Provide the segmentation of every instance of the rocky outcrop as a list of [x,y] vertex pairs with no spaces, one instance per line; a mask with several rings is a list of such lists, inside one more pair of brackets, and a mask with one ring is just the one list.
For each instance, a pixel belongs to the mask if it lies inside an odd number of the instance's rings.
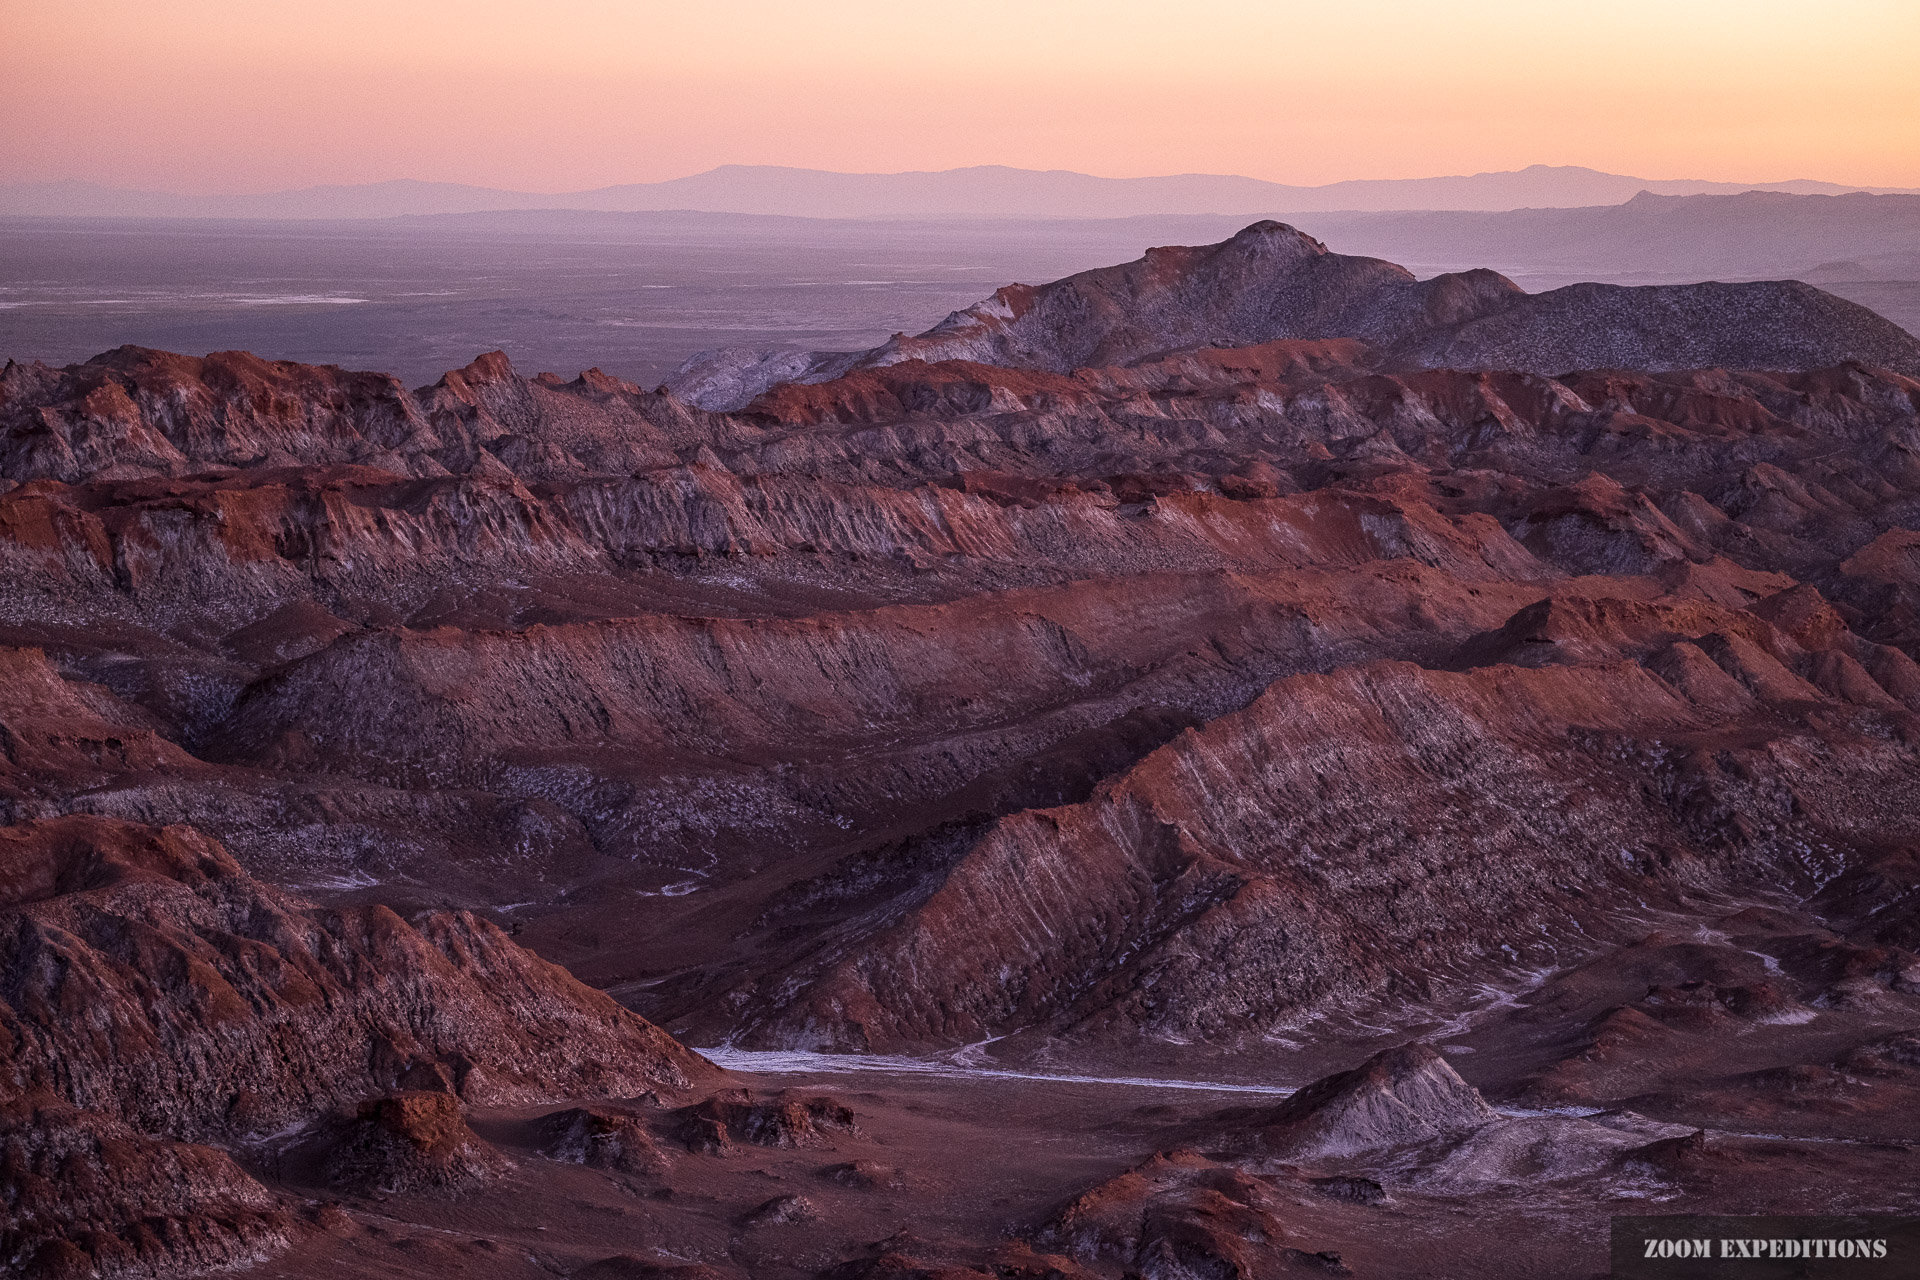
[[542,1150],[550,1159],[631,1174],[660,1174],[671,1166],[670,1156],[657,1144],[643,1118],[630,1110],[601,1106],[573,1108],[549,1114],[541,1119],[538,1126],[544,1140]]
[[737,1143],[780,1148],[816,1147],[829,1145],[833,1135],[858,1133],[853,1110],[829,1097],[787,1091],[768,1097],[754,1095],[751,1091],[725,1091],[681,1111],[676,1121],[689,1150],[722,1155]]
[[0,1017],[10,1050],[5,1083],[13,1090],[43,1089],[148,1132],[199,1139],[273,1132],[394,1086],[431,1089],[490,1104],[682,1087],[712,1075],[712,1068],[645,1021],[518,947],[495,927],[464,913],[435,914],[410,924],[384,907],[318,912],[251,879],[218,843],[189,828],[151,829],[85,816],[10,827],[0,833],[0,861],[11,899],[0,910],[7,987]]
[[201,359],[128,346],[63,371],[9,362],[0,373],[0,473],[16,479],[180,475],[211,468],[267,469],[359,463],[417,479],[471,472],[487,474],[618,473],[672,462],[675,429],[695,420],[684,408],[592,370],[570,385],[516,378],[503,353],[493,352],[415,393],[388,375],[264,360],[245,352],[218,352]]
[[458,1100],[449,1094],[434,1092],[401,1092],[361,1103],[330,1138],[323,1162],[323,1176],[335,1188],[361,1194],[408,1192],[456,1194],[496,1179],[510,1167],[507,1160],[474,1134],[462,1116]]
[[[219,843],[184,825],[159,829],[80,815],[0,828],[0,1190],[7,1208],[0,1249],[29,1275],[187,1275],[270,1255],[291,1241],[295,1222],[281,1202],[208,1141],[271,1154],[290,1131],[304,1129],[325,1183],[353,1193],[460,1192],[498,1177],[508,1163],[467,1128],[461,1105],[684,1089],[720,1074],[651,1025],[466,913],[434,913],[410,923],[383,907],[321,912],[248,876]],[[599,1144],[586,1133],[581,1158],[610,1155],[622,1169],[646,1151],[645,1139]]]
[[866,1191],[900,1188],[906,1184],[901,1171],[869,1160],[857,1160],[828,1166],[819,1171],[822,1176],[840,1185]]
[[69,1277],[166,1277],[234,1267],[284,1251],[298,1233],[294,1217],[283,1202],[240,1169],[224,1151],[148,1136],[106,1116],[73,1107],[42,1090],[0,1101],[0,1265],[8,1274],[59,1280]]
[[[0,795],[16,818],[87,809],[152,824],[191,822],[230,840],[262,872],[312,886],[428,885],[468,902],[521,903],[608,884],[577,903],[742,886],[721,946],[691,966],[583,927],[555,951],[606,983],[649,975],[647,1009],[700,1027],[838,1043],[927,1041],[1035,1020],[1096,1035],[1239,1033],[1406,981],[1429,993],[1520,940],[1474,927],[1475,896],[1517,889],[1530,937],[1566,949],[1627,891],[1615,826],[1632,827],[1634,866],[1700,843],[1711,801],[1669,805],[1668,768],[1593,757],[1593,731],[1631,736],[1651,762],[1672,733],[1834,743],[1832,803],[1848,811],[1846,769],[1899,770],[1899,745],[1868,724],[1920,705],[1920,669],[1900,646],[1907,589],[1894,531],[1912,503],[1920,383],[1853,367],[1809,373],[1363,373],[1353,344],[1285,340],[1066,374],[905,361],[771,397],[752,418],[701,416],[600,379],[530,381],[487,359],[441,388],[538,437],[578,441],[572,401],[645,416],[687,461],[615,476],[575,468],[405,477],[298,437],[326,465],[24,484],[0,496],[17,680],[0,698],[11,739]],[[1532,811],[1482,813],[1455,793],[1471,769],[1442,746],[1425,789],[1446,819],[1556,850],[1526,888],[1510,852],[1416,894],[1442,924],[1410,954],[1391,939],[1259,970],[1278,984],[1246,1009],[1173,986],[1122,996],[1193,921],[1239,933],[1294,892],[1333,893],[1353,908],[1315,907],[1300,937],[1326,937],[1365,915],[1370,879],[1323,891],[1283,841],[1366,843],[1356,828],[1250,827],[1213,846],[1211,800],[1149,762],[1197,725],[1241,792],[1257,748],[1236,714],[1278,681],[1296,681],[1260,704],[1292,748],[1327,751],[1365,686],[1441,708],[1516,685],[1502,666],[1564,670],[1538,684],[1566,751],[1504,723],[1532,723],[1529,696],[1496,696],[1472,748],[1526,760],[1540,794],[1626,782],[1632,815],[1566,834]],[[1012,939],[1013,848],[1065,867],[1045,824],[1088,827],[1143,803],[1186,834],[1121,874],[1091,835],[1085,881],[1127,921],[1110,947],[1064,946],[1011,1001],[963,990],[933,1026],[906,1012],[869,1018],[861,989],[925,920],[970,930],[977,893],[984,957]],[[371,421],[371,391],[323,371],[228,375],[221,364],[122,353],[93,367],[12,374],[20,412],[77,412],[95,383],[152,385],[142,422],[176,401],[204,408],[188,443],[306,388],[329,414]],[[1766,861],[1682,861],[1688,875],[1739,878]],[[1764,837],[1850,839],[1879,818]],[[1431,730],[1388,715],[1376,753]],[[1798,584],[1822,603],[1747,613]],[[1274,782],[1283,808],[1333,771]],[[915,983],[883,985],[890,1003],[937,1002]],[[1830,703],[1853,729],[1791,724]],[[48,629],[40,600],[97,625]]]
[[1325,1078],[1291,1096],[1283,1106],[1255,1121],[1260,1148],[1281,1156],[1308,1158],[1346,1155],[1461,1135],[1494,1121],[1498,1116],[1474,1088],[1461,1079],[1438,1052],[1426,1045],[1412,1044],[1383,1051],[1353,1070]]
[[1038,1245],[1058,1248],[1088,1266],[1119,1264],[1127,1273],[1176,1280],[1246,1280],[1275,1275],[1352,1275],[1337,1250],[1303,1247],[1298,1235],[1284,1225],[1288,1207],[1270,1185],[1240,1169],[1216,1163],[1190,1150],[1162,1153],[1079,1197],[1054,1215],[1034,1237]]
[[742,1217],[741,1225],[752,1228],[789,1226],[818,1219],[818,1210],[810,1200],[795,1194],[784,1194],[767,1200]]

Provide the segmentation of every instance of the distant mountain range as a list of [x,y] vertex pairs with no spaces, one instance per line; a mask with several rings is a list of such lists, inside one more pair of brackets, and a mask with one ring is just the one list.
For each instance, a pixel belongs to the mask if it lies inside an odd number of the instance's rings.
[[40,216],[307,219],[358,219],[536,209],[610,211],[686,210],[831,218],[946,219],[1080,218],[1183,214],[1251,214],[1427,210],[1494,211],[1616,205],[1645,192],[1663,196],[1740,193],[1754,190],[1801,195],[1864,192],[1919,194],[1901,189],[1855,187],[1810,180],[1765,183],[1653,180],[1573,166],[1534,165],[1521,170],[1417,179],[1353,180],[1318,186],[1294,186],[1238,176],[1198,174],[1118,179],[1076,173],[983,166],[934,172],[855,174],[772,166],[729,165],[680,179],[558,194],[519,192],[456,184],[402,180],[355,186],[322,186],[264,194],[200,196],[118,189],[77,181],[0,185],[0,214]]
[[[1920,195],[1855,193],[1833,196],[1750,191],[1735,195],[1664,196],[1643,192],[1620,204],[1490,211],[1467,210],[1309,211],[1281,216],[1341,253],[1375,256],[1406,264],[1424,274],[1488,264],[1508,274],[1654,282],[1709,279],[1794,278],[1816,281],[1887,280],[1920,281]],[[831,243],[874,234],[851,220],[672,211],[507,210],[409,217],[368,226],[382,233],[504,235],[682,243],[690,237],[715,237],[743,242]],[[1085,245],[1088,253],[1123,255],[1149,245],[1207,243],[1232,234],[1252,219],[1242,214],[1151,214],[1122,218],[1021,220],[1021,234]],[[942,243],[966,224],[947,223],[926,233]],[[892,219],[896,232],[914,224]],[[1011,235],[1010,227],[980,234]]]
[[1506,272],[1608,278],[1687,279],[1796,278],[1814,281],[1878,279],[1920,280],[1920,196],[1856,194],[1811,197],[1756,191],[1737,195],[1663,196],[1643,192],[1621,205],[1502,211],[1402,211],[1305,215],[1297,223],[1341,252],[1385,257],[1425,271],[1491,264]]

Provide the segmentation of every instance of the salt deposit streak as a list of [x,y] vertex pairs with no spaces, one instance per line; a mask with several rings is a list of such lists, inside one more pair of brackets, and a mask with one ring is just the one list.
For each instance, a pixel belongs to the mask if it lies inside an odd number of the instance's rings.
[[226,299],[242,306],[319,305],[353,305],[366,303],[370,299],[331,295],[298,294],[294,295],[252,296],[231,296]]
[[1210,1092],[1251,1093],[1275,1097],[1289,1096],[1294,1090],[1286,1087],[1144,1077],[1121,1077],[1025,1072],[967,1065],[948,1059],[882,1055],[821,1053],[806,1051],[752,1051],[723,1047],[697,1049],[709,1060],[726,1069],[757,1074],[821,1074],[876,1073],[919,1075],[958,1079],[996,1078],[1070,1084],[1097,1084]]

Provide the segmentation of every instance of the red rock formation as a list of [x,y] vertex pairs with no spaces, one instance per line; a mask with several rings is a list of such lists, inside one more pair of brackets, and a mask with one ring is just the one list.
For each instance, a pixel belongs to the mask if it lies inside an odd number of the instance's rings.
[[1337,1251],[1304,1248],[1284,1224],[1286,1206],[1267,1183],[1240,1170],[1185,1150],[1158,1154],[1136,1168],[1089,1191],[1062,1209],[1036,1236],[1041,1246],[1057,1246],[1084,1264],[1118,1263],[1130,1273],[1179,1280],[1219,1277],[1236,1280],[1296,1274],[1351,1275]]
[[679,1112],[678,1125],[684,1141],[693,1150],[722,1155],[736,1143],[785,1148],[827,1146],[833,1135],[858,1132],[853,1110],[829,1098],[786,1093],[772,1098],[757,1099],[748,1091],[730,1091],[719,1094]]
[[[126,1245],[147,1268],[213,1266],[290,1238],[274,1199],[195,1140],[278,1160],[288,1129],[333,1149],[349,1192],[449,1185],[500,1197],[493,1147],[577,1189],[804,1159],[805,1193],[756,1185],[702,1226],[871,1275],[1217,1274],[1332,1265],[1309,1221],[1352,1224],[1384,1202],[1526,1183],[1592,1189],[1686,1165],[1659,1125],[1856,1123],[1885,1136],[1912,1089],[1899,1057],[1920,970],[1920,664],[1920,383],[1899,370],[1911,346],[1796,288],[1525,295],[1480,272],[1425,283],[1273,228],[1026,290],[720,415],[604,377],[521,379],[497,353],[416,392],[376,374],[125,349],[64,370],[8,364],[0,381],[0,1086],[23,1162],[91,1133],[103,1195],[37,1204],[7,1247],[89,1267]],[[888,1239],[849,1259],[836,1205],[921,1194],[925,1170],[892,1174],[837,1102],[737,1093],[649,1020],[760,1048],[946,1049],[987,1040],[1007,1055],[1275,1059],[1272,1045],[1309,1046],[1324,1071],[1454,1020],[1497,995],[1513,1041],[1490,1058],[1376,1062],[1268,1120],[1347,1134],[1344,1156],[1293,1134],[1306,1174],[1181,1156],[1059,1218],[1058,1248]],[[1642,1109],[1657,1120],[1485,1115],[1448,1065],[1538,1100]],[[153,1167],[186,1190],[147,1204],[124,1171]],[[609,1275],[661,1269],[610,1244],[587,1258]],[[1438,1097],[1474,1123],[1395,1127]],[[1729,356],[1778,368],[1646,370]],[[1873,1152],[1847,1150],[1849,1178],[1883,1178]],[[1594,352],[1644,367],[1567,372]],[[182,1224],[137,1240],[121,1228],[138,1217]]]
[[712,1070],[648,1023],[513,944],[498,929],[465,913],[430,914],[411,925],[382,906],[327,913],[304,907],[247,876],[218,843],[186,827],[155,830],[95,818],[71,817],[0,830],[0,860],[9,894],[0,928],[10,982],[0,1016],[9,1051],[9,1089],[51,1089],[76,1105],[121,1119],[146,1132],[194,1138],[273,1132],[395,1085],[437,1088],[483,1103],[687,1087]]
[[601,1107],[578,1107],[550,1114],[540,1121],[546,1140],[546,1153],[556,1160],[636,1174],[660,1174],[670,1168],[671,1158],[655,1142],[642,1118],[630,1111]]
[[401,1092],[361,1103],[330,1139],[324,1159],[324,1175],[333,1186],[360,1192],[422,1191],[454,1195],[500,1177],[511,1165],[473,1133],[461,1115],[458,1099],[440,1092]]
[[[1007,816],[940,874],[938,886],[865,935],[834,948],[760,1034],[773,1040],[866,1046],[968,1042],[1035,1024],[1095,1037],[1152,1035],[1220,1043],[1373,1002],[1439,994],[1449,974],[1562,964],[1597,927],[1593,903],[1706,888],[1749,876],[1808,884],[1801,844],[1916,835],[1906,815],[1920,811],[1912,746],[1882,731],[1879,709],[1841,714],[1760,647],[1734,636],[1716,662],[1768,707],[1772,741],[1739,743],[1750,727],[1631,662],[1447,674],[1394,664],[1282,680],[1247,708],[1174,740],[1076,805]],[[1712,751],[1741,761],[1737,777],[1713,766],[1695,783],[1675,768],[1674,754]]]
[[0,1169],[4,1169],[4,1218],[0,1218],[0,1262],[10,1274],[50,1278],[180,1275],[239,1265],[282,1252],[298,1232],[288,1208],[218,1150],[148,1136],[103,1115],[78,1109],[41,1090],[0,1101]]

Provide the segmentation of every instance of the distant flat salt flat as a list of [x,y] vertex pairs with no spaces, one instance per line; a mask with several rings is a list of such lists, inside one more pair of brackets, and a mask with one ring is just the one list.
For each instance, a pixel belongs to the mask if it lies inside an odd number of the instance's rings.
[[[88,296],[84,290],[61,287],[44,290],[46,297],[0,298],[0,307],[118,307],[147,309],[234,306],[323,306],[368,304],[370,297],[312,293],[253,293],[153,290],[129,296]],[[0,288],[0,294],[17,294],[29,291],[18,288]]]
[[570,375],[592,366],[651,388],[696,351],[722,346],[792,346],[807,350],[861,350],[897,332],[918,332],[1012,281],[1038,282],[1135,257],[1149,244],[1210,242],[1238,228],[1240,220],[1220,216],[1177,231],[1125,222],[881,223],[667,214],[618,217],[288,223],[146,219],[0,219],[0,357],[68,364],[129,343],[198,355],[221,349],[392,374],[421,387],[489,350],[504,349],[521,372]]
[[[653,387],[692,353],[722,345],[860,351],[901,332],[919,332],[1013,281],[1035,283],[1135,258],[1150,244],[1206,244],[1244,227],[1246,217],[901,223],[666,214],[608,218],[559,216],[331,223],[0,218],[0,358],[75,362],[128,343],[199,355],[217,349],[394,374],[411,386],[424,386],[486,351],[502,348],[524,374],[550,370],[567,377],[590,366]],[[1920,331],[1920,281],[1869,281],[1822,285]],[[1427,271],[1481,265],[1505,269],[1535,290],[1609,273],[1548,276],[1507,255],[1485,261],[1408,254]],[[1383,246],[1344,236],[1334,249],[1373,253]],[[1339,230],[1309,223],[1314,235]]]
[[289,294],[284,295],[249,296],[245,295],[224,295],[222,299],[242,306],[295,305],[352,305],[369,303],[369,298],[310,294]]
[[1254,1094],[1273,1097],[1289,1096],[1294,1090],[1286,1087],[1147,1077],[1120,1077],[1057,1073],[1024,1072],[985,1066],[951,1057],[936,1058],[859,1054],[835,1054],[801,1051],[753,1051],[722,1047],[696,1049],[715,1064],[730,1070],[756,1074],[849,1074],[860,1073],[920,1075],[953,1079],[1003,1079],[1038,1081],[1051,1083],[1111,1085],[1151,1089]]

